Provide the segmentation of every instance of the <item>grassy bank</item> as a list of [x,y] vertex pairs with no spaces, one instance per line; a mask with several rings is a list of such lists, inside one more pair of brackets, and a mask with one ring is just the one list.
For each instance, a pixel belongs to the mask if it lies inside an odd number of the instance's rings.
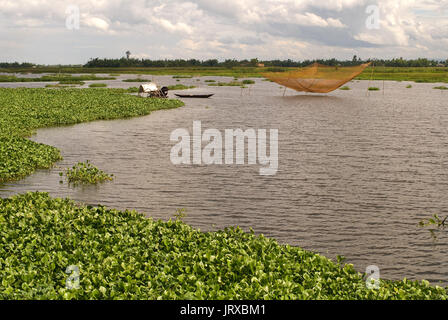
[[96,120],[103,120],[123,118],[146,115],[155,110],[173,108],[181,106],[182,102],[176,100],[160,99],[145,99],[123,93],[127,90],[103,89],[32,89],[22,88],[14,89],[0,88],[0,182],[19,179],[31,174],[36,168],[47,168],[61,158],[58,150],[53,147],[33,142],[26,139],[38,128],[73,124]]
[[[448,83],[448,68],[444,67],[420,68],[409,68],[401,67],[403,68],[385,67],[373,67],[373,80],[380,80],[403,81],[413,81],[423,83],[430,83],[441,82]],[[370,80],[372,75],[372,67],[369,67],[359,76],[356,78],[362,80]]]
[[[340,265],[320,255],[295,247],[280,245],[274,240],[244,232],[237,227],[215,232],[201,232],[178,220],[165,222],[148,219],[136,212],[111,210],[104,207],[88,207],[76,205],[72,200],[54,199],[43,193],[30,193],[0,200],[0,299],[246,299],[447,299],[447,289],[430,286],[427,282],[395,281],[381,281],[380,289],[367,289],[363,276],[355,271],[351,265]],[[65,287],[69,276],[66,272],[69,265],[79,269],[79,289]]]
[[[105,73],[164,75],[176,75],[176,77],[209,76],[224,76],[240,78],[253,77],[263,77],[262,73],[273,71],[278,72],[292,70],[297,68],[273,67],[236,67],[232,68],[216,67],[172,68],[95,68],[73,67],[41,67],[38,68],[0,69],[0,72],[14,72],[51,73],[88,73],[86,74]],[[448,67],[386,67],[374,66],[373,80],[380,80],[409,81],[424,82],[444,82],[448,83]],[[372,67],[368,67],[357,79],[363,80],[370,80],[372,72]]]

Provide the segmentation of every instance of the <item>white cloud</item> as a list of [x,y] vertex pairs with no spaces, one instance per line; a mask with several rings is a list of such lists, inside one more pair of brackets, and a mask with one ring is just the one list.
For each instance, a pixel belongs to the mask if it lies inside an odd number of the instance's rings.
[[98,17],[92,17],[88,16],[83,18],[81,23],[86,26],[95,28],[103,31],[107,31],[109,28],[109,23],[103,19],[102,19]]
[[166,19],[158,19],[156,18],[152,21],[161,27],[165,30],[169,32],[179,32],[183,33],[190,34],[194,31],[193,30],[192,28],[186,24],[181,22],[175,23],[172,22]]
[[[0,60],[20,59],[37,62],[54,63],[63,56],[67,63],[81,63],[92,57],[119,57],[128,49],[132,52],[139,52],[138,57],[161,58],[175,57],[182,58],[250,58],[257,57],[267,59],[284,58],[299,59],[325,57],[350,58],[354,54],[363,57],[391,57],[395,56],[412,57],[422,56],[440,58],[448,57],[448,0],[378,0],[381,21],[379,30],[368,30],[365,25],[367,5],[372,4],[371,0],[344,0],[326,1],[298,0],[145,0],[74,0],[67,2],[53,0],[0,0],[0,37],[5,45],[0,52]],[[80,30],[70,31],[65,28],[66,8],[69,3],[79,7],[81,17]],[[21,46],[14,46],[11,39],[17,39]]]
[[315,14],[308,12],[304,13],[306,14],[297,14],[294,16],[295,20],[295,23],[298,25],[310,26],[323,27],[329,27],[342,28],[346,26],[338,19],[331,18],[325,19]]

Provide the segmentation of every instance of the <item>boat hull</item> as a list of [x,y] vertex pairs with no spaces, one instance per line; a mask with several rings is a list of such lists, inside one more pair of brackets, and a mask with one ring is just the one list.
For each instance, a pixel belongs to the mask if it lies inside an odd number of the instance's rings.
[[209,98],[215,94],[174,94],[178,97],[183,98]]

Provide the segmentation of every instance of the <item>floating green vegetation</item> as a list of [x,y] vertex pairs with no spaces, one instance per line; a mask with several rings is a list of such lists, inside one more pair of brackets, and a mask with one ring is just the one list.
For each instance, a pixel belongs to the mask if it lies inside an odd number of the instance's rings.
[[242,84],[246,85],[249,84],[255,84],[255,81],[253,80],[242,80]]
[[59,84],[64,85],[64,84],[75,85],[84,85],[85,83],[86,82],[75,80],[63,80],[65,81],[60,81]]
[[[182,215],[166,222],[149,219],[134,211],[119,211],[101,206],[95,207],[79,205],[70,200],[51,198],[48,194],[35,192],[0,200],[0,299],[238,299],[448,299],[446,288],[432,286],[426,281],[396,281],[380,280],[378,289],[368,289],[364,277],[349,264],[336,263],[318,254],[288,245],[280,245],[275,240],[245,232],[236,227],[214,232],[201,232],[182,222]],[[69,276],[74,270],[79,270],[79,284]]]
[[433,89],[444,90],[448,90],[448,87],[444,86],[436,86],[438,87],[434,87]]
[[422,220],[419,222],[419,226],[423,228],[428,227],[429,227],[428,230],[434,240],[437,240],[438,233],[445,230],[447,227],[448,223],[447,221],[448,217],[442,218],[444,219],[440,218],[437,214],[434,214],[431,218]]
[[381,90],[377,87],[369,87],[368,90],[371,91],[378,91]]
[[71,168],[66,169],[65,174],[67,178],[69,183],[75,184],[95,184],[107,181],[113,181],[113,174],[111,175],[99,169],[91,164],[89,160],[85,162],[79,162]]
[[93,83],[88,86],[91,88],[102,88],[107,87],[107,84],[103,83]]
[[24,88],[0,88],[0,182],[20,179],[32,173],[36,168],[49,168],[53,163],[61,158],[59,151],[53,147],[29,141],[25,137],[29,136],[38,128],[74,124],[88,121],[114,119],[146,115],[155,110],[179,107],[184,104],[178,100],[164,99],[142,99],[137,96],[126,94],[126,89],[107,89],[97,88],[79,89],[67,88],[63,90],[51,90],[43,88],[36,89]]
[[174,85],[168,86],[168,89],[171,90],[183,90],[195,88],[197,87],[193,86],[186,86],[182,84],[178,84]]
[[193,75],[175,75],[171,78],[176,79],[189,78],[193,78]]
[[[124,89],[125,92],[134,93],[138,92],[139,90],[139,88],[137,87],[130,87],[126,89]],[[123,90],[122,88],[121,90]]]
[[72,87],[77,85],[69,85],[53,84],[48,84],[44,87],[49,88],[67,88]]
[[406,88],[412,88],[412,85],[407,85]]
[[121,75],[117,73],[112,73],[108,75],[112,77],[117,77]]
[[225,82],[211,83],[207,85],[209,86],[239,86],[237,87],[243,86],[243,83],[238,81],[233,81],[229,82]]
[[37,143],[22,137],[13,136],[9,137],[0,135],[0,183],[20,179],[25,177],[31,173],[36,169],[47,169],[51,167],[54,162],[62,159],[59,150],[51,146]]
[[352,89],[348,86],[344,86],[339,89],[341,90],[350,90]]
[[57,81],[64,82],[75,82],[95,80],[113,80],[116,78],[110,77],[98,77],[94,75],[87,75],[75,76],[64,74],[60,75],[48,75],[40,77],[32,78],[20,77],[5,75],[0,75],[0,82],[53,82]]
[[152,81],[148,79],[138,78],[132,78],[130,79],[125,79],[121,81],[126,82],[139,82],[143,83],[147,82],[151,82]]
[[216,82],[216,80],[212,80],[211,79],[203,81],[207,83],[212,83]]

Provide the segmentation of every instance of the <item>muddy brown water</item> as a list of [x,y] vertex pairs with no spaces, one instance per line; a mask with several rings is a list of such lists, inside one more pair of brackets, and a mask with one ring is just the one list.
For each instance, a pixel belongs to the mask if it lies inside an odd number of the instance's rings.
[[[200,86],[187,93],[216,93],[211,99],[184,99],[186,105],[178,109],[155,112],[148,116],[124,120],[90,122],[66,127],[40,129],[31,139],[60,148],[64,158],[52,170],[40,170],[22,181],[0,185],[0,197],[33,190],[46,191],[56,197],[67,197],[92,205],[101,204],[120,209],[135,209],[153,218],[166,220],[174,216],[178,208],[186,208],[186,222],[206,232],[236,225],[276,239],[281,242],[315,251],[332,258],[341,255],[363,273],[368,265],[379,266],[382,278],[428,279],[433,282],[448,283],[448,242],[443,232],[435,243],[428,232],[418,227],[418,221],[433,214],[448,215],[448,114],[447,93],[432,89],[436,84],[413,84],[412,88],[406,89],[407,82],[385,82],[385,91],[367,93],[368,81],[351,82],[349,91],[337,91],[324,95],[302,94],[287,90],[284,98],[283,90],[276,84],[258,79],[250,90],[237,87],[208,87],[204,80],[228,81],[232,78],[207,77],[175,80],[168,76],[143,76],[165,85],[180,83]],[[170,141],[170,133],[177,128],[187,128],[191,133],[193,120],[201,120],[203,129],[279,129],[279,169],[275,176],[259,176],[259,165],[173,165],[170,160],[170,150],[175,143]],[[116,176],[115,181],[96,186],[72,187],[60,183],[59,172],[77,162],[86,160]],[[123,75],[116,81],[101,81],[112,87],[126,87],[139,85],[119,81],[134,76]],[[44,86],[49,83],[4,84],[0,86]],[[382,88],[382,81],[369,84]]]

